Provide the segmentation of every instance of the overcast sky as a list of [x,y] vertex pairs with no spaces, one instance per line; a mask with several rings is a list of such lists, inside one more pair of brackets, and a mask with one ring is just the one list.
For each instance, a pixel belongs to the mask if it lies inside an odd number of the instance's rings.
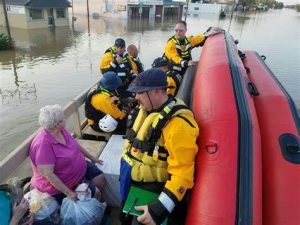
[[277,0],[278,2],[282,2],[286,5],[293,4],[300,4],[300,0]]

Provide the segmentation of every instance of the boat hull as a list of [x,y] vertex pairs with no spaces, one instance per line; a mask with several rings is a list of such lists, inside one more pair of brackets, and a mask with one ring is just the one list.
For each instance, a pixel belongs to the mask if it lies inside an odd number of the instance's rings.
[[209,38],[206,42],[201,55],[195,79],[192,105],[196,120],[200,128],[199,149],[196,160],[195,184],[192,193],[186,221],[186,225],[207,225],[262,224],[261,205],[261,165],[260,134],[253,99],[247,89],[247,75],[232,38],[227,34],[222,33]]
[[244,60],[245,66],[249,68],[249,78],[255,85],[259,93],[254,99],[261,131],[262,147],[263,201],[263,225],[300,225],[300,172],[299,117],[295,105],[290,97],[265,63],[263,59],[255,51],[245,51],[246,58]]

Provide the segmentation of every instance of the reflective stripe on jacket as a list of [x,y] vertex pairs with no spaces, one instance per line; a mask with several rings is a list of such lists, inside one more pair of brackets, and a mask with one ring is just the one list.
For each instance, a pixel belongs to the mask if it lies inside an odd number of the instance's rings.
[[171,68],[180,71],[180,68],[183,68],[187,66],[182,63],[186,60],[192,60],[191,51],[194,47],[203,46],[204,42],[205,42],[206,38],[204,35],[192,36],[185,37],[185,39],[181,41],[177,39],[175,35],[168,40],[168,41],[165,48],[165,52],[164,53],[166,57],[175,68]]
[[115,47],[111,47],[105,51],[105,53],[100,63],[100,70],[103,74],[104,73],[108,71],[112,71],[116,72],[123,82],[124,86],[125,85],[131,80],[133,73],[132,69],[132,65],[133,63],[129,57],[128,53],[125,50],[124,52],[121,56],[123,60],[123,64],[119,64],[116,59],[118,55]]

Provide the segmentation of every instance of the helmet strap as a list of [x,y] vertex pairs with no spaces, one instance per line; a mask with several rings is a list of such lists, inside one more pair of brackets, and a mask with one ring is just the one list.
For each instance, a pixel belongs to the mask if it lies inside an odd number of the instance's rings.
[[146,91],[146,93],[150,102],[151,106],[152,109],[149,111],[154,110],[154,108],[150,97],[148,93],[148,91]]

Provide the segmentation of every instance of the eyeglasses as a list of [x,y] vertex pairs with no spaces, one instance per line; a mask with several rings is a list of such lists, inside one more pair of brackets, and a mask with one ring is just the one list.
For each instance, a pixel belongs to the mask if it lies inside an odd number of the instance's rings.
[[183,32],[185,30],[181,29],[175,29],[175,32]]

